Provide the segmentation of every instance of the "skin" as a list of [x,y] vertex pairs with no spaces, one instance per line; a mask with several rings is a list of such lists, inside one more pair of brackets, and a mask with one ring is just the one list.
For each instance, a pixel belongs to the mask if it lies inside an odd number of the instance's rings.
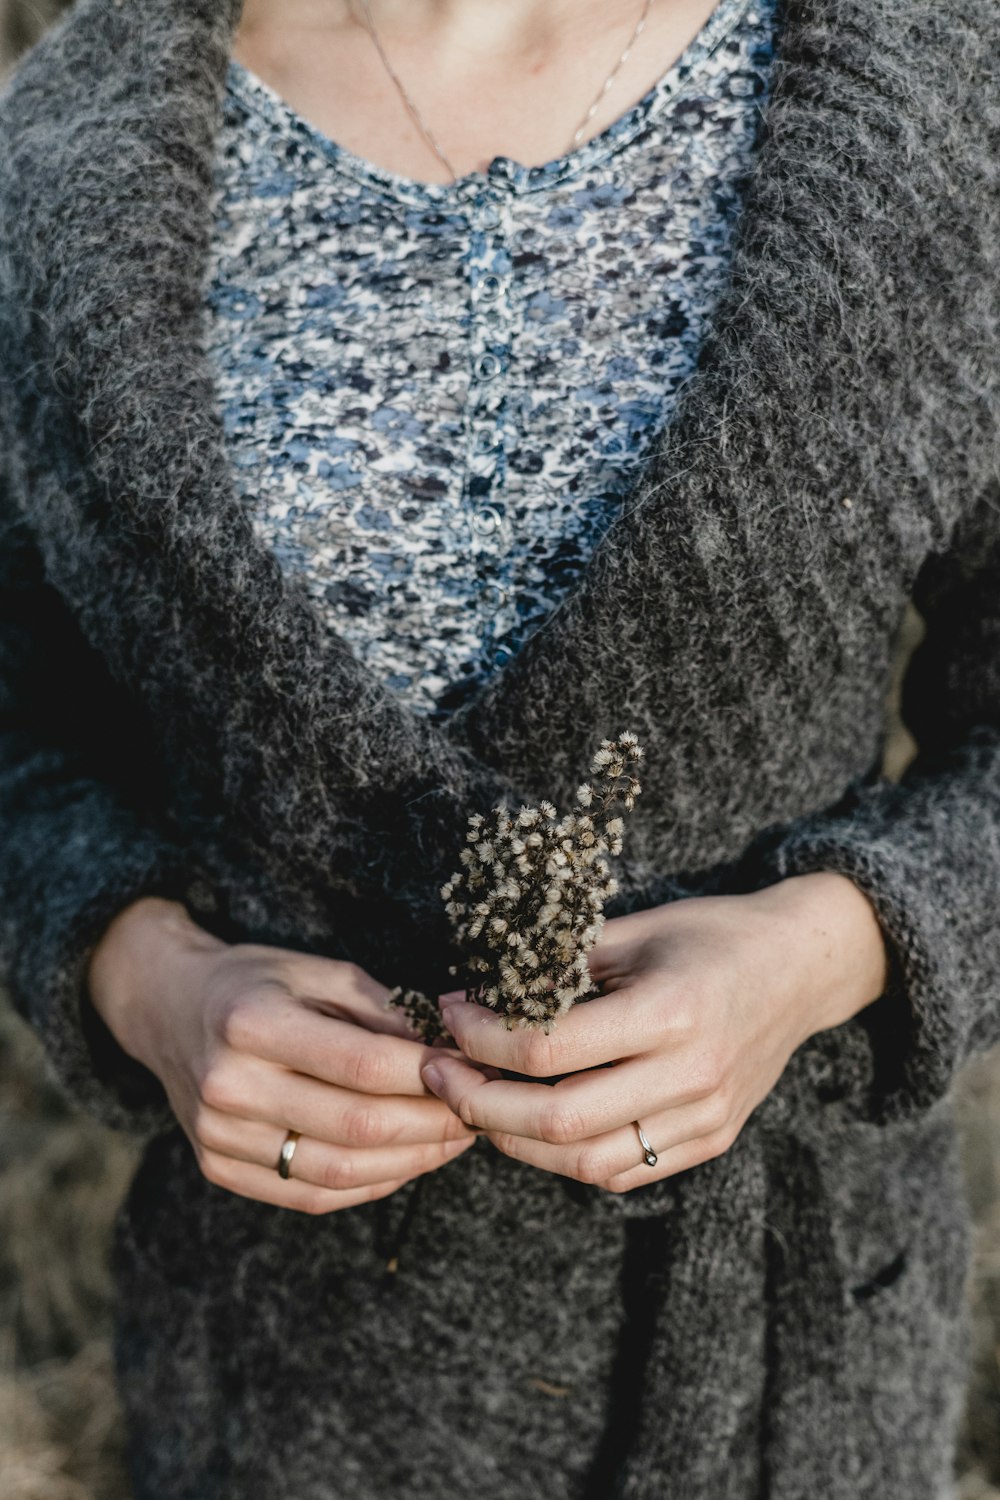
[[[194,923],[180,903],[144,897],[117,914],[91,954],[87,985],[93,1006],[125,1051],[156,1074],[209,1182],[244,1196],[313,1214],[327,1213],[388,1195],[404,1183],[451,1160],[474,1142],[476,1133],[426,1090],[418,1071],[429,1049],[412,1038],[399,1012],[385,1010],[386,989],[354,965],[262,945],[226,944]],[[274,1170],[288,1129],[301,1130],[288,1181]]]
[[[776,1084],[793,1052],[815,1033],[842,1024],[883,993],[888,977],[886,948],[869,901],[849,880],[831,871],[786,880],[751,895],[691,899],[610,920],[591,956],[590,969],[603,994],[560,1017],[548,1034],[536,1027],[507,1029],[499,1016],[456,993],[441,998],[447,1026],[461,1051],[427,1057],[421,1070],[425,1082],[470,1126],[483,1127],[498,1150],[529,1164],[619,1193],[690,1168],[729,1150],[753,1110]],[[639,1120],[659,1159],[653,1169],[643,1161],[634,1122]],[[541,1079],[569,1073],[550,1086],[498,1079],[498,1068]]]
[[[180,904],[146,897],[119,912],[92,952],[87,978],[93,1007],[124,1050],[158,1076],[207,1180],[232,1192],[310,1214],[331,1212],[385,1195],[467,1150],[481,1129],[497,1149],[537,1167],[621,1193],[726,1151],[799,1045],[820,1030],[840,1025],[883,993],[887,955],[871,903],[845,876],[823,872],[791,879],[752,895],[691,900],[608,922],[590,961],[603,996],[569,1012],[551,1032],[506,1030],[496,1016],[453,996],[447,1023],[461,1050],[422,1046],[385,1006],[386,988],[354,965],[254,944],[227,945],[197,926]],[[383,45],[458,173],[484,169],[497,154],[535,165],[569,150],[573,130],[632,34],[642,4],[573,0],[370,0]],[[373,46],[356,0],[246,0],[232,52],[326,134],[385,168],[426,182],[451,180],[408,113]],[[715,8],[715,0],[659,0],[627,62],[582,136],[588,140],[641,97],[681,53]],[[288,1129],[301,1130],[288,1182],[274,1169]],[[654,1170],[641,1163],[634,1120],[641,1120],[660,1160]],[[537,1078],[572,1074],[552,1086],[503,1080],[500,1068]]]
[[[444,0],[370,0],[372,16],[386,55],[457,174],[484,170],[496,154],[530,165],[543,164],[573,147],[573,134],[630,40],[643,10],[640,0]],[[305,118],[343,146],[383,168],[423,182],[450,182],[450,175],[412,119],[372,41],[359,0],[246,0],[232,45],[233,55],[261,78]],[[648,91],[693,39],[715,7],[716,0],[654,0],[643,31],[577,145],[602,131]]]
[[[884,992],[888,957],[872,906],[851,881],[831,871],[788,879],[750,895],[695,898],[609,921],[589,963],[603,995],[562,1015],[548,1035],[536,1028],[507,1031],[497,1016],[455,994],[441,998],[456,1047],[427,1047],[411,1037],[397,1013],[385,1010],[386,988],[354,965],[254,944],[227,945],[195,924],[179,903],[143,897],[115,917],[91,956],[88,978],[92,1004],[122,1047],[158,1075],[207,1180],[236,1193],[310,1213],[325,1213],[380,1197],[453,1159],[482,1132],[505,1155],[618,1193],[685,1169],[725,1152],[806,1038],[846,1021]],[[292,1128],[302,1131],[288,1182],[273,1170],[286,1134]],[[660,1159],[653,1170],[642,1163],[634,1125],[640,1119]],[[500,1068],[541,1079],[568,1073],[553,1085],[504,1081]]]

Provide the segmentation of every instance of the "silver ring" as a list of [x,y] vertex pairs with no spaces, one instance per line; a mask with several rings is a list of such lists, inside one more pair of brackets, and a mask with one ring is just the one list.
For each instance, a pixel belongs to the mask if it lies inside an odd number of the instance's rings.
[[290,1166],[300,1134],[298,1131],[289,1130],[283,1145],[277,1165],[277,1169],[282,1179],[288,1180],[290,1176]]
[[646,1164],[651,1167],[656,1166],[658,1158],[638,1121],[634,1121],[638,1133],[639,1139],[643,1149],[643,1158]]

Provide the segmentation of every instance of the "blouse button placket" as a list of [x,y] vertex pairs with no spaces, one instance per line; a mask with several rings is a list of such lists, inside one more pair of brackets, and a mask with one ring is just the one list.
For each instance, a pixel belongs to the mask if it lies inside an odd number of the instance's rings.
[[503,495],[505,449],[504,426],[508,403],[508,377],[512,347],[511,270],[511,163],[501,157],[491,163],[485,177],[471,184],[468,206],[471,233],[468,278],[470,382],[466,429],[465,502],[470,552],[478,582],[477,602],[483,617],[484,652],[492,660],[498,649],[493,643],[515,623],[508,567],[512,541],[509,517]]

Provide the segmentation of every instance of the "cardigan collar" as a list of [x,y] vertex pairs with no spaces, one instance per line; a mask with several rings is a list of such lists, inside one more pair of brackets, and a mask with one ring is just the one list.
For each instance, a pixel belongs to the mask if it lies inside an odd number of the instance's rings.
[[[917,296],[891,220],[932,96],[899,21],[907,0],[784,0],[756,160],[733,241],[731,273],[698,365],[669,426],[578,586],[515,658],[451,720],[437,724],[410,711],[375,681],[256,537],[229,470],[213,378],[202,345],[202,290],[209,249],[209,195],[227,62],[242,0],[82,0],[24,62],[3,102],[7,165],[0,168],[0,210],[8,220],[9,328],[27,465],[49,465],[22,488],[49,572],[113,672],[139,694],[167,742],[175,739],[263,850],[279,837],[272,810],[281,787],[302,855],[336,871],[339,824],[364,822],[372,833],[370,859],[359,877],[373,893],[406,884],[392,853],[403,821],[434,880],[448,864],[467,811],[505,794],[558,795],[575,786],[599,737],[632,726],[646,742],[660,832],[673,818],[672,787],[691,785],[690,716],[711,759],[717,675],[689,625],[695,614],[733,609],[749,611],[731,673],[743,671],[767,638],[772,599],[757,590],[757,560],[779,531],[803,528],[800,575],[794,557],[778,588],[785,607],[825,548],[835,577],[844,570],[846,512],[813,531],[813,508],[832,485],[863,495],[876,442],[889,475],[899,470],[907,434],[880,442],[899,375],[862,360],[846,332],[855,308],[891,350],[901,300]],[[723,806],[731,853],[769,802],[767,788],[751,808]],[[795,466],[769,466],[768,453],[785,450],[794,431]],[[678,827],[673,851],[681,869],[692,855]],[[254,713],[243,712],[243,692],[252,681]]]

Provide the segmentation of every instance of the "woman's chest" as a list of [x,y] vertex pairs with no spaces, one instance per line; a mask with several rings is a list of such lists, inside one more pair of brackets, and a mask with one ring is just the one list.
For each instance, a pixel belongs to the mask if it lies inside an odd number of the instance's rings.
[[406,519],[416,527],[488,489],[505,490],[519,520],[554,491],[623,490],[632,467],[663,423],[705,333],[724,275],[749,152],[749,111],[741,135],[720,148],[703,121],[681,140],[651,139],[648,150],[526,191],[499,165],[466,192],[440,201],[381,196],[346,172],[318,173],[289,152],[283,165],[245,140],[232,140],[216,208],[216,237],[207,295],[208,341],[238,462],[290,498],[319,500],[331,523],[348,518],[361,496],[417,507]]
[[676,77],[596,142],[538,169],[501,158],[453,186],[427,185],[384,172],[330,142],[241,67],[233,66],[217,160],[212,261],[206,287],[207,331],[234,469],[260,532],[286,566],[302,574],[334,624],[397,690],[430,708],[450,683],[473,681],[506,659],[576,579],[666,423],[694,364],[722,284],[755,139],[770,42],[768,7],[730,7],[732,55],[704,52],[693,89]]

